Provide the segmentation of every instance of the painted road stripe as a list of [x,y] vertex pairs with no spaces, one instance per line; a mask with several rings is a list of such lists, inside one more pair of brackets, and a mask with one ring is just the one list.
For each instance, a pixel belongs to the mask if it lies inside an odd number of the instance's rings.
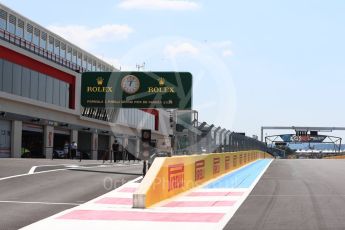
[[251,185],[247,190],[244,196],[241,197],[235,205],[231,211],[227,212],[224,218],[219,222],[220,229],[223,229],[228,222],[230,221],[233,216],[243,203],[254,188],[268,168],[273,161],[274,160],[263,159],[265,160],[258,160],[253,163],[255,163],[259,161],[265,161],[268,163],[264,166],[266,167],[260,168],[260,169],[255,179],[251,184]]
[[137,187],[126,187],[122,189],[117,192],[126,193],[134,193],[137,189]]
[[[192,197],[184,196],[180,196],[175,198],[167,200],[166,202],[162,202],[162,206],[163,205],[171,201],[232,201],[240,199],[242,197],[238,197],[222,196],[204,196]],[[158,204],[157,206],[159,206]]]
[[106,197],[104,198],[103,198],[95,202],[95,203],[100,204],[105,204],[122,205],[131,205],[133,204],[133,200],[132,198],[128,198],[112,197]]
[[37,202],[21,201],[0,201],[0,203],[6,203],[23,204],[32,204],[49,205],[67,205],[74,206],[78,206],[82,203],[65,203],[49,202]]
[[[73,164],[65,164],[47,165],[42,165],[32,166],[28,173],[26,174],[34,174],[36,169],[42,167],[54,167],[63,166],[67,168],[87,167],[91,166],[90,167],[90,168],[94,166],[95,167],[99,166],[100,167],[109,166],[113,166],[109,164],[95,163],[91,163],[89,164],[83,164],[79,165]],[[49,170],[44,170],[44,172],[47,171],[51,171]],[[65,169],[64,167],[63,169]]]
[[28,174],[33,174],[38,166],[34,166],[29,170]]
[[[45,173],[61,171],[72,170],[72,168],[64,168],[62,169],[56,169],[43,171],[37,172],[33,172],[29,174],[29,173],[24,174],[20,174],[6,177],[0,178],[0,182],[1,181],[9,179],[21,177],[28,176],[36,175]],[[102,166],[89,166],[91,167],[80,166],[79,169],[90,168],[98,168]],[[108,167],[113,167],[113,165],[108,165],[110,166],[105,166]],[[110,171],[109,173],[111,173]]]
[[192,192],[186,195],[189,196],[194,196],[192,197],[201,196],[241,196],[245,193],[243,192]]
[[[208,188],[204,186],[193,189],[191,192],[186,192],[147,209],[132,209],[131,205],[111,204],[100,204],[96,202],[102,200],[105,202],[119,202],[118,199],[121,198],[131,199],[132,193],[127,188],[137,187],[138,183],[134,183],[138,178],[104,195],[82,205],[60,213],[26,227],[25,230],[42,230],[50,228],[55,229],[111,229],[115,226],[119,229],[162,229],[167,230],[182,229],[214,230],[221,229],[225,226],[248,196],[272,161],[269,161],[265,167],[258,167],[260,160],[259,160],[235,170],[218,179],[212,180],[209,184],[217,182],[225,177],[242,170],[242,173],[238,174],[239,178],[236,185],[245,185],[250,187],[240,187],[231,188],[217,187]],[[251,176],[253,172],[256,176],[254,180]],[[253,164],[257,166],[247,167]],[[243,172],[244,167],[247,171]],[[122,190],[129,192],[120,192]]]
[[169,203],[162,206],[165,207],[219,207],[228,206],[232,206],[237,202],[235,201],[173,201]]
[[165,222],[209,222],[214,223],[218,222],[222,219],[225,214],[223,213],[164,213],[148,212],[126,211],[122,211],[96,210],[75,210],[58,218],[59,219],[82,220],[117,220],[138,221],[142,221]]

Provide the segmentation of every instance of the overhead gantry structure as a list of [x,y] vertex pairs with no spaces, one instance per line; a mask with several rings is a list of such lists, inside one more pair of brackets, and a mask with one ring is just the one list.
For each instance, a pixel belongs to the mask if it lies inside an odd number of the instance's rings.
[[[266,145],[269,142],[277,144],[278,143],[309,143],[310,147],[310,143],[333,144],[335,151],[341,151],[342,138],[334,136],[326,135],[319,135],[318,132],[326,132],[341,131],[345,131],[345,127],[318,127],[296,126],[262,126],[261,129],[261,141],[265,141]],[[294,130],[297,135],[289,134],[284,134],[276,135],[264,136],[264,130]]]
[[287,130],[304,131],[313,131],[324,132],[341,131],[345,131],[345,127],[316,127],[298,126],[262,126],[261,129],[261,140],[263,143],[264,139],[264,130]]

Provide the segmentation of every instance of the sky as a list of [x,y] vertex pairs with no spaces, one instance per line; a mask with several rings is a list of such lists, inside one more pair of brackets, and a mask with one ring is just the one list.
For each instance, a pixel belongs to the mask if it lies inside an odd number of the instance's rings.
[[194,78],[193,95],[193,108],[199,112],[199,120],[214,124],[235,131],[259,135],[261,126],[344,126],[345,70],[345,1],[341,0],[326,1],[322,0],[245,0],[241,1],[229,0],[100,0],[61,0],[50,3],[43,0],[0,0],[5,5],[43,26],[48,28],[70,41],[122,70],[135,70],[136,65],[145,64],[144,71],[187,71],[192,73]]

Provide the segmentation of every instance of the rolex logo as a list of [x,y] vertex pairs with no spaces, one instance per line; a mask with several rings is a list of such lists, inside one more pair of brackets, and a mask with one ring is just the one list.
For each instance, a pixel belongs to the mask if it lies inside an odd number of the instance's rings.
[[159,78],[158,81],[160,86],[163,86],[165,83],[165,79],[163,78]]
[[155,86],[157,87],[148,87],[147,90],[148,93],[175,93],[175,88],[173,87],[164,86],[166,81],[164,78],[161,77],[158,79],[157,80],[159,84],[159,87]]
[[104,79],[101,77],[99,77],[95,80],[97,81],[97,85],[101,86],[102,84],[103,86]]
[[97,86],[88,86],[87,88],[87,92],[90,93],[112,93],[113,91],[113,87],[111,86],[103,86],[104,82],[104,78],[100,77],[97,77],[96,80]]

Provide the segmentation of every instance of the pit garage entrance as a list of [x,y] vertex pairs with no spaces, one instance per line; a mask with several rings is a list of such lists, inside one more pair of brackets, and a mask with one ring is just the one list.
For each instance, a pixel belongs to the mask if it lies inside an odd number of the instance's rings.
[[98,160],[104,159],[105,160],[109,160],[110,155],[109,152],[109,136],[107,135],[98,135]]
[[54,158],[67,158],[70,156],[67,154],[65,154],[64,149],[64,147],[66,143],[70,145],[70,136],[71,131],[66,129],[54,128],[54,139],[53,150]]
[[21,157],[24,158],[45,158],[44,152],[43,149],[43,126],[33,124],[23,123],[22,136],[22,142]]
[[54,149],[63,149],[66,142],[70,143],[70,130],[56,129],[55,127],[54,132]]
[[[82,158],[85,159],[91,159],[92,150],[91,147],[92,133],[88,132],[79,131],[78,134],[78,144],[77,142],[78,148],[78,152],[79,152],[82,154]],[[77,156],[79,155],[80,157],[79,153],[78,154],[77,152]]]

